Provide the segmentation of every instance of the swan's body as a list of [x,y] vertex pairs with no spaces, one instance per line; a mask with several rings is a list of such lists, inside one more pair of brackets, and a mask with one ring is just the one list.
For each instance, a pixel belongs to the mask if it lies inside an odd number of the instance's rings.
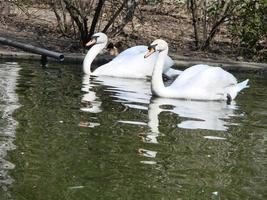
[[[111,61],[99,67],[93,72],[91,70],[91,66],[92,62],[97,55],[104,49],[107,44],[107,36],[102,33],[98,33],[93,36],[97,37],[94,44],[88,52],[84,59],[83,66],[83,70],[85,74],[91,74],[97,76],[110,76],[130,78],[145,78],[152,75],[153,68],[157,58],[157,54],[148,59],[143,59],[144,54],[147,50],[147,46],[142,45],[133,47],[126,50],[121,53]],[[176,76],[182,72],[178,70],[170,69],[174,62],[171,58],[167,56],[164,62],[163,73],[165,73],[169,76]]]
[[168,46],[166,42],[162,40],[155,40],[152,44],[152,51],[149,52],[147,56],[151,54],[155,51],[159,51],[159,55],[158,57],[153,71],[151,88],[154,95],[163,97],[174,98],[186,99],[203,100],[231,100],[235,98],[239,91],[247,87],[248,79],[238,84],[235,77],[231,74],[219,67],[213,67],[206,65],[196,65],[189,68],[182,72],[170,86],[166,87],[164,86],[161,75],[163,68],[163,64],[168,52]]

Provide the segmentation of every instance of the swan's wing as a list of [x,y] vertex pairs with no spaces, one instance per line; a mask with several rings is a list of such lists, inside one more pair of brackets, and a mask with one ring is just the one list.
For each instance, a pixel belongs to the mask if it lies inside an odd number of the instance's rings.
[[130,57],[135,56],[139,54],[145,53],[146,52],[148,47],[143,45],[137,45],[139,46],[135,46],[127,49],[122,52],[113,59],[114,60],[128,59],[126,58]]
[[[144,58],[144,56],[147,51],[147,46],[145,46],[139,45],[141,46],[136,46],[128,49],[124,51],[111,61],[108,63],[97,68],[93,73],[95,75],[101,75],[121,77],[136,78],[146,78],[147,76],[151,76],[158,56],[158,51],[147,58]],[[164,63],[164,68],[163,72],[168,71],[171,66],[174,62],[173,61],[169,56]]]
[[186,83],[193,77],[197,76],[200,72],[209,68],[211,67],[208,65],[198,64],[200,65],[195,65],[183,71],[175,81],[176,83],[173,84],[180,85]]
[[137,78],[146,78],[147,76],[151,76],[152,74],[154,63],[155,58],[151,57],[146,58],[148,59],[144,59],[144,55],[140,54],[135,56],[130,56],[126,59],[121,59],[113,60],[106,64],[98,68],[94,71],[94,75],[99,75],[114,76],[118,77]]
[[[122,52],[117,56],[113,59],[113,61],[120,62],[124,62],[124,61],[133,57],[141,55],[144,56],[148,49],[148,46],[142,45],[138,45],[125,50]],[[170,67],[174,65],[174,62],[168,55],[164,62],[164,66],[163,70],[164,74]],[[158,53],[154,53],[153,58],[155,64],[156,60]],[[154,66],[155,65],[151,66],[154,67]]]
[[164,64],[163,73],[166,69],[166,72],[170,67],[174,65],[174,61],[171,59],[173,58],[171,58],[168,56],[167,56],[164,62]]
[[203,69],[201,70],[192,71],[191,78],[190,76],[184,77],[188,79],[182,79],[182,81],[179,81],[179,79],[184,73],[184,72],[176,79],[170,87],[173,91],[175,89],[180,91],[184,96],[188,96],[197,99],[222,99],[226,97],[228,91],[228,87],[232,86],[236,84],[237,84],[236,78],[231,74],[219,67],[203,67]]

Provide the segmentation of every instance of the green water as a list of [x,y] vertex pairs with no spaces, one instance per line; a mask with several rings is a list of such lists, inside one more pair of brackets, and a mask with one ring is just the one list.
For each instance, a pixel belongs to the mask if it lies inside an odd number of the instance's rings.
[[[1,129],[1,141],[8,141],[11,146],[0,159],[0,194],[0,199],[29,200],[61,200],[116,199],[205,200],[210,199],[249,200],[263,200],[267,198],[267,81],[259,77],[249,76],[251,87],[243,91],[231,105],[218,102],[200,102],[155,98],[151,98],[149,81],[139,80],[87,77],[82,74],[79,66],[65,66],[52,64],[46,69],[41,68],[38,63],[5,64],[0,67],[20,68],[16,77],[15,101],[16,109],[12,114],[1,119],[0,124],[7,128]],[[2,100],[1,115],[10,103]],[[6,132],[11,127],[15,127],[10,137]],[[244,79],[249,75],[237,75],[239,81]],[[7,121],[13,117],[13,122],[7,127]]]

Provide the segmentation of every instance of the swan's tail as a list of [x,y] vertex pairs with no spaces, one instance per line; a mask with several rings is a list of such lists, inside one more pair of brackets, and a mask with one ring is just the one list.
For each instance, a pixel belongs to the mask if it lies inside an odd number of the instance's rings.
[[240,91],[246,88],[250,88],[249,87],[248,83],[249,79],[245,79],[247,80],[240,82],[242,83],[239,83],[236,85],[230,88],[228,89],[230,89],[228,94],[229,94],[232,100],[235,99],[235,98]]
[[248,83],[249,79],[246,79],[246,80],[242,82],[237,84],[237,92],[239,92],[245,88],[249,88],[249,87]]

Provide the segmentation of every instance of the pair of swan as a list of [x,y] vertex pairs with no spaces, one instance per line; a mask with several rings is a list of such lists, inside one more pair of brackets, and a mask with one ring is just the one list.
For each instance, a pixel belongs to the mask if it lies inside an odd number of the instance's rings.
[[[219,67],[213,67],[201,64],[192,66],[184,71],[175,71],[169,67],[174,63],[168,55],[168,44],[163,40],[159,39],[154,41],[147,49],[149,50],[144,57],[144,50],[148,47],[144,46],[139,46],[133,47],[124,51],[111,61],[108,63],[99,67],[93,72],[91,72],[91,64],[93,60],[102,49],[104,49],[107,43],[107,36],[101,32],[93,35],[92,39],[89,41],[88,45],[93,45],[91,49],[88,52],[84,60],[83,69],[86,74],[90,74],[98,76],[101,75],[122,77],[129,78],[144,78],[147,76],[152,76],[151,90],[153,95],[161,97],[198,100],[225,100],[229,103],[234,99],[241,90],[248,87],[248,79],[238,84],[235,77],[231,74]],[[172,84],[166,87],[165,86],[162,77],[162,73],[168,73],[169,70],[169,74],[179,74]]]

